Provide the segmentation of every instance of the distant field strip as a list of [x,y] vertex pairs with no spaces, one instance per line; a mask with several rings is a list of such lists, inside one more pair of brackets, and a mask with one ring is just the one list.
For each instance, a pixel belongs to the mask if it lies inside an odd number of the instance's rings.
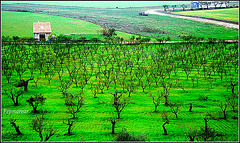
[[172,12],[176,14],[191,15],[196,16],[207,17],[212,18],[225,20],[234,21],[238,22],[239,20],[239,9],[237,8],[232,8],[230,9],[224,9],[208,10],[204,10],[192,11],[188,11],[174,12]]
[[[72,2],[66,1],[58,1],[57,3],[53,1],[26,1],[23,2],[19,1],[5,1],[1,3],[3,4],[18,3],[23,3],[40,4],[53,5],[66,6],[70,6],[87,7],[105,8],[114,8],[119,7],[117,8],[134,7],[140,7],[155,6],[159,6],[164,4],[164,2],[162,1],[96,1],[92,2],[86,1],[70,1]],[[167,5],[190,4],[190,2],[188,1],[167,1],[166,3]]]

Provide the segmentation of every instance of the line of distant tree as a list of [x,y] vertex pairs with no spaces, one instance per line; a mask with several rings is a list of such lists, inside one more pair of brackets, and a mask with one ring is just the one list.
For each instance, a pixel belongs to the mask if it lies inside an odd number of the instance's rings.
[[[230,1],[197,1],[197,2],[202,10],[203,9],[204,9],[205,6],[208,10],[211,4],[212,5],[213,2],[215,8],[222,8],[223,5],[225,5],[225,7],[236,7],[238,5],[234,4],[231,6],[230,5],[230,3],[229,5]],[[168,11],[166,10],[172,8],[172,11],[174,11],[177,6],[178,5],[163,5],[163,7],[164,11]],[[189,5],[183,4],[181,5],[179,6],[182,7],[183,12],[188,6],[191,6],[188,4]],[[193,10],[193,8],[190,9]]]

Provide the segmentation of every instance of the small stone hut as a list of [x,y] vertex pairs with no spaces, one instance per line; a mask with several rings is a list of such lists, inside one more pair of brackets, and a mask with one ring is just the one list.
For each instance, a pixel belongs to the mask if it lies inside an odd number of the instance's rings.
[[51,27],[50,22],[41,22],[37,21],[39,22],[33,23],[33,28],[34,38],[39,40],[44,39],[48,40],[48,37],[51,33]]

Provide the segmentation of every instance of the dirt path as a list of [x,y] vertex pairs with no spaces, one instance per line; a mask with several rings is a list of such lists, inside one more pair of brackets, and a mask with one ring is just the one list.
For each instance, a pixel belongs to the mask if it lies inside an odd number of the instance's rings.
[[201,18],[196,18],[184,16],[178,16],[165,13],[159,12],[158,13],[159,9],[149,9],[151,10],[147,10],[146,13],[150,14],[154,14],[164,16],[168,16],[172,17],[177,18],[187,19],[197,21],[204,23],[209,23],[217,25],[221,25],[227,28],[234,28],[239,29],[239,25],[235,24],[234,24],[223,22],[212,20],[205,19]]

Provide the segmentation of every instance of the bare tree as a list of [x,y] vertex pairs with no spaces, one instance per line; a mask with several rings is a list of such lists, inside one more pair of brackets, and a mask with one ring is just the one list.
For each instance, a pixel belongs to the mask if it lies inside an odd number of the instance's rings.
[[222,118],[226,119],[226,112],[228,105],[228,103],[224,103],[221,101],[219,105],[219,106],[221,109],[223,113],[224,117]]
[[211,2],[205,2],[206,7],[207,5],[207,10],[210,4],[211,6]]
[[60,85],[58,89],[62,92],[63,95],[72,84],[72,81],[68,79],[59,79],[60,81]]
[[108,78],[105,78],[104,83],[104,84],[107,89],[108,90],[112,81]]
[[229,7],[229,2],[231,1],[225,1],[226,8],[227,7]]
[[190,138],[190,141],[194,141],[194,139],[198,136],[198,132],[197,129],[191,129],[191,127],[189,131],[185,133],[185,135]]
[[127,97],[130,97],[131,93],[135,91],[136,86],[132,80],[130,83],[127,83],[126,87],[129,93],[129,96]]
[[162,125],[164,132],[163,136],[164,135],[167,135],[167,131],[165,127],[166,124],[169,124],[170,120],[169,121],[168,116],[167,111],[166,113],[163,109],[162,118],[164,122],[164,124]]
[[50,82],[53,78],[55,74],[55,70],[52,68],[50,68],[47,75],[47,79],[50,85]]
[[176,5],[172,5],[173,10],[173,12],[176,7]]
[[86,70],[85,69],[82,73],[83,78],[86,84],[87,84],[87,83],[90,79],[92,76],[92,74]]
[[113,106],[115,107],[118,117],[117,119],[120,119],[120,115],[122,111],[129,103],[129,101],[127,99],[122,97],[123,93],[120,93],[120,96],[119,93],[120,92],[115,91],[115,93],[110,93],[113,95],[113,99],[114,101]]
[[47,128],[45,127],[47,124],[43,122],[45,118],[43,117],[43,113],[42,116],[38,117],[36,115],[36,119],[33,119],[30,126],[32,127],[32,129],[36,131],[37,133],[38,131],[39,137],[42,139],[39,141],[43,141],[43,134],[45,131],[46,136],[44,141],[48,141],[50,138],[50,137],[54,135],[57,131],[56,129],[52,128],[52,126],[51,126]]
[[38,113],[37,108],[39,104],[42,104],[42,106],[45,102],[46,98],[42,95],[41,94],[40,92],[39,96],[37,93],[33,98],[32,95],[29,99],[25,100],[30,104],[28,105],[32,106],[33,110],[32,112],[34,113]]
[[155,108],[154,112],[157,112],[157,108],[160,104],[160,102],[163,96],[163,95],[162,91],[161,94],[159,90],[158,91],[157,96],[153,96],[151,92],[149,96],[152,97],[153,101],[154,106],[155,104]]
[[192,84],[193,82],[193,86],[194,88],[194,84],[195,76],[191,76]]
[[99,82],[98,87],[101,91],[101,94],[103,94],[103,92],[105,85],[104,81],[101,79],[99,79]]
[[5,65],[7,66],[3,66],[2,71],[3,71],[3,75],[7,78],[8,84],[13,74],[13,70],[14,72],[13,68],[6,64]]
[[231,85],[230,83],[232,90],[232,94],[236,94],[234,92],[235,86],[239,85],[238,84],[238,81],[236,79],[235,81],[231,80]]
[[216,8],[219,3],[219,1],[214,1],[214,2],[215,10]]
[[66,92],[63,93],[63,97],[65,98],[65,105],[71,106],[69,105],[74,105],[73,99],[74,101],[73,97],[74,99],[74,97],[72,93],[66,91]]
[[68,70],[69,76],[76,85],[77,88],[79,86],[77,84],[80,78],[80,76],[78,76],[82,74],[79,74],[79,72],[80,68],[77,68],[74,64],[73,68],[71,68],[68,66],[70,65],[66,66],[67,70]]
[[220,9],[222,6],[223,2],[221,1],[219,1]]
[[66,124],[63,120],[63,124],[69,125],[68,126],[68,133],[66,134],[71,135],[72,134],[71,131],[72,131],[71,127],[73,126],[73,122],[76,121],[69,118],[67,123]]
[[94,98],[97,98],[96,94],[98,93],[99,89],[98,87],[95,87],[91,88],[91,90],[94,96]]
[[201,8],[202,10],[203,8],[204,2],[198,1],[199,5]]
[[197,139],[204,139],[202,140],[206,141],[210,138],[212,139],[210,140],[214,140],[214,138],[218,135],[215,130],[207,126],[209,125],[207,124],[209,120],[209,118],[205,117],[204,120],[205,124],[204,129],[202,126],[201,128],[199,132],[198,131]]
[[182,4],[181,7],[182,7],[184,12],[185,8],[187,8],[187,5]]
[[228,105],[232,107],[232,111],[235,112],[235,108],[236,108],[238,104],[238,100],[236,99],[238,99],[238,95],[236,94],[232,94],[228,95],[225,95],[225,99],[228,104]]
[[149,84],[150,83],[146,82],[144,83],[142,79],[140,83],[142,84],[140,84],[143,90],[144,93],[145,89]]
[[180,106],[181,108],[182,102],[181,104],[178,100],[178,102],[172,103],[169,104],[171,109],[171,112],[175,114],[176,118],[178,118],[177,114],[179,110]]
[[183,68],[184,71],[187,77],[187,81],[190,73],[191,73],[191,69],[190,66],[185,64]]
[[32,78],[29,79],[25,81],[26,80],[20,80],[20,82],[15,86],[18,87],[24,87],[24,91],[28,91],[28,83],[31,79],[32,80],[34,79]]
[[165,98],[165,105],[169,105],[168,101],[168,97],[170,89],[171,89],[172,83],[169,82],[165,83],[167,82],[162,82],[162,85],[164,89],[163,97]]
[[84,91],[80,91],[80,93],[75,95],[75,99],[77,100],[76,108],[73,104],[69,106],[71,107],[68,108],[68,113],[72,114],[73,115],[73,119],[77,118],[76,117],[76,113],[79,112],[79,111],[83,104],[84,99],[83,92]]
[[110,119],[112,126],[112,133],[110,134],[115,134],[115,125],[118,121],[114,118],[110,118]]
[[140,85],[141,81],[142,78],[144,74],[143,75],[142,68],[140,68],[136,70],[135,71],[134,73],[136,77],[139,81],[138,85]]
[[5,92],[12,101],[13,101],[14,105],[14,106],[18,106],[19,104],[18,98],[24,93],[24,91],[20,89],[21,90],[15,90],[17,89],[13,87],[15,86],[7,86],[7,89],[4,89]]

